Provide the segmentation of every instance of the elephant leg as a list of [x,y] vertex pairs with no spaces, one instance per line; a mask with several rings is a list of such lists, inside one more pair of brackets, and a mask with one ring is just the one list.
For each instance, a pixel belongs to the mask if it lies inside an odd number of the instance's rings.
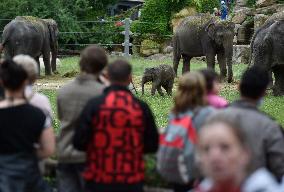
[[45,69],[45,75],[51,75],[51,71],[50,58],[50,51],[45,51],[43,54],[43,58]]
[[35,58],[36,62],[37,62],[38,70],[38,76],[40,76],[40,65],[39,56]]
[[175,74],[176,78],[178,73],[178,68],[179,62],[181,58],[181,55],[176,55],[175,57],[174,55],[173,63],[173,67]]
[[207,68],[211,68],[211,69],[215,70],[215,54],[211,53],[208,53],[206,56]]
[[268,71],[269,77],[269,83],[268,88],[270,88],[268,89],[273,88],[273,83],[272,70],[270,70]]
[[161,88],[161,86],[160,84],[157,88],[157,90],[160,95],[160,96],[164,96],[163,92]]
[[186,56],[183,56],[183,63],[182,74],[186,73],[186,72],[190,71],[190,62],[191,58]]
[[174,81],[169,81],[166,87],[165,88],[166,91],[169,96],[173,95],[172,94],[173,82]]
[[278,66],[274,68],[273,71],[275,79],[275,84],[273,88],[273,94],[276,96],[283,96],[284,94],[284,66]]
[[157,91],[158,83],[154,82],[153,82],[152,85],[151,94],[152,96],[155,95],[156,89]]
[[56,63],[57,55],[57,51],[53,51],[52,54],[51,64],[52,72],[56,73]]
[[222,53],[218,53],[217,56],[218,64],[219,62],[220,73],[222,80],[226,78],[227,74],[226,61],[225,55]]

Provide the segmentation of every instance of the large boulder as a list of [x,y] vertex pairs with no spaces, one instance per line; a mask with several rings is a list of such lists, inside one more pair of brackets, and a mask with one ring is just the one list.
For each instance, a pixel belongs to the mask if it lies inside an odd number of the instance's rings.
[[246,7],[247,3],[247,0],[236,0],[235,11],[236,11],[242,8],[242,7]]
[[265,23],[265,22],[269,17],[269,16],[262,14],[256,14],[254,17],[254,31],[255,31]]
[[234,22],[236,24],[241,24],[246,20],[247,16],[249,16],[253,15],[252,9],[245,7],[243,7],[239,9],[234,12],[234,17],[232,18],[232,22]]
[[256,5],[259,7],[266,7],[274,4],[277,2],[274,0],[257,0]]
[[233,57],[232,62],[235,64],[248,64],[250,59],[250,45],[234,45],[233,48]]
[[257,8],[255,11],[255,14],[260,14],[271,15],[275,13],[280,12],[284,10],[284,4],[274,4],[269,6]]
[[156,42],[152,40],[146,40],[142,41],[140,50],[140,54],[146,57],[156,54],[160,52],[160,45]]
[[248,44],[249,44],[254,31],[254,22],[253,17],[248,17],[238,29],[237,32],[237,44],[243,44],[241,45]]

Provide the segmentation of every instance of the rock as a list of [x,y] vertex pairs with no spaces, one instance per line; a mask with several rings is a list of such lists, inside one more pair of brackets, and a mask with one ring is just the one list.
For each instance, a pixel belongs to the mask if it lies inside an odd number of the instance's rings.
[[274,4],[275,2],[275,0],[257,0],[256,5],[256,6],[261,7],[266,7]]
[[147,49],[145,50],[141,50],[141,53],[142,55],[147,57],[152,55],[157,54],[159,53],[159,49]]
[[168,46],[163,49],[163,53],[168,54],[168,53],[172,53],[173,51],[173,47],[172,46]]
[[233,48],[233,58],[232,60],[233,64],[248,64],[250,59],[250,45],[234,45]]
[[247,16],[247,15],[240,12],[241,13],[234,14],[236,15],[232,18],[232,22],[234,22],[236,24],[240,24],[244,22]]
[[242,7],[235,11],[235,14],[233,18],[232,17],[232,21],[236,24],[241,24],[246,20],[247,16],[249,16],[253,15],[253,13],[252,9],[246,7]]
[[243,7],[245,7],[247,3],[247,0],[236,0],[235,11],[236,11],[242,8]]
[[275,13],[284,11],[284,4],[275,4],[265,7],[258,8],[255,10],[255,14],[260,14],[271,15]]
[[172,54],[163,54],[160,53],[152,55],[148,57],[147,58],[147,59],[154,60],[159,60],[160,61],[168,59],[172,59]]
[[255,31],[264,24],[266,20],[267,20],[269,16],[262,14],[256,14],[254,17],[254,31]]
[[140,52],[142,55],[147,57],[155,54],[159,53],[160,49],[160,45],[156,42],[152,40],[146,40],[142,41],[141,45]]
[[254,21],[252,17],[247,17],[249,18],[245,21],[243,23],[239,28],[237,32],[237,44],[249,44],[249,43],[254,31],[253,32],[254,28]]

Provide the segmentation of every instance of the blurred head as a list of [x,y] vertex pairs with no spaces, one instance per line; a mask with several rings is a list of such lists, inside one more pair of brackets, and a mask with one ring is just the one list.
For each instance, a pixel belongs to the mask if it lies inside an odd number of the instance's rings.
[[17,91],[23,89],[26,84],[26,82],[28,78],[27,72],[24,70],[22,66],[16,64],[14,61],[10,60],[5,60],[1,63],[0,68],[0,75],[3,87],[7,90],[12,91]]
[[205,97],[206,93],[206,89],[205,80],[202,74],[198,72],[188,72],[186,73],[180,77],[176,94],[174,98],[174,105],[173,112],[176,113],[181,113],[186,111],[191,108],[192,109],[196,107],[205,105],[206,103]]
[[207,93],[211,93],[218,94],[220,90],[220,85],[219,76],[214,70],[210,69],[204,69],[200,70],[200,71],[204,77],[206,82],[206,87]]
[[13,60],[14,62],[22,67],[27,73],[28,77],[28,79],[31,84],[34,83],[37,77],[38,73],[38,69],[37,62],[31,57],[27,55],[18,55],[13,58]]
[[111,84],[119,84],[127,86],[129,85],[132,79],[132,74],[131,76],[132,68],[131,66],[127,61],[123,60],[116,60],[107,66],[107,74],[109,81],[110,79]]
[[97,74],[101,72],[107,64],[108,60],[106,53],[104,49],[94,45],[86,47],[81,54],[81,57],[79,63],[81,71],[86,73],[93,74]]
[[218,10],[215,6],[214,11],[215,12],[219,11]]
[[250,99],[257,100],[262,97],[263,97],[267,88],[269,84],[269,75],[267,71],[261,68],[254,66],[246,70],[242,76],[241,81],[239,86],[240,92],[242,97],[245,97]]
[[221,4],[224,5],[225,3],[225,1],[221,1]]
[[244,178],[247,173],[247,170],[250,158],[247,141],[245,134],[239,124],[239,117],[234,114],[230,114],[224,111],[218,113],[211,116],[205,123],[202,127],[199,133],[198,140],[198,156],[200,161],[200,165],[205,176],[211,179],[215,182],[220,183],[230,181],[238,183]]

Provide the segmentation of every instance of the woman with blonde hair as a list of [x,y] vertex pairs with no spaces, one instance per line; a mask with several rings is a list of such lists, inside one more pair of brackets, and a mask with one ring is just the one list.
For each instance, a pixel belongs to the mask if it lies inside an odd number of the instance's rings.
[[[206,117],[214,111],[213,107],[208,107],[206,101],[206,85],[205,80],[203,76],[200,72],[187,72],[179,79],[178,86],[176,94],[174,98],[174,105],[171,113],[169,118],[183,118],[188,116],[192,119],[193,127],[198,131],[204,121],[205,121]],[[180,184],[174,183],[173,186],[175,192],[185,192],[193,188],[194,183],[199,178],[198,170],[194,177],[189,183],[185,184]],[[171,123],[171,121],[168,122]]]

